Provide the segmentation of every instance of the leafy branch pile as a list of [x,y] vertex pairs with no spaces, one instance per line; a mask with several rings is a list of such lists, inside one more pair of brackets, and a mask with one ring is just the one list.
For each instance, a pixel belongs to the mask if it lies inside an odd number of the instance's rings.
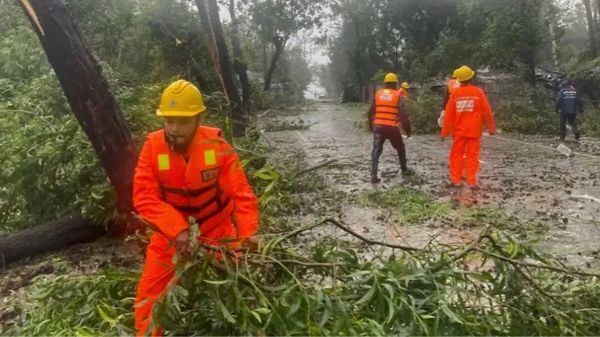
[[[335,220],[329,219],[285,233],[267,235],[256,250],[240,255],[230,251],[219,252],[227,258],[214,258],[216,248],[200,246],[193,257],[177,262],[178,283],[172,285],[156,307],[155,318],[170,335],[483,335],[579,335],[592,334],[600,329],[600,311],[597,307],[600,291],[595,275],[570,269],[553,260],[540,255],[530,247],[500,233],[482,233],[479,238],[462,247],[429,246],[423,249],[390,245],[396,249],[385,248],[385,253],[368,258],[359,251],[377,247],[377,242],[343,241],[330,236],[319,237],[317,227],[329,224],[356,236],[351,229]],[[7,334],[43,334],[47,335],[74,334],[112,335],[131,332],[131,306],[135,277],[116,277],[112,276],[91,279],[62,278],[49,282],[38,280],[30,302],[35,304],[25,309],[22,326],[9,330]]]

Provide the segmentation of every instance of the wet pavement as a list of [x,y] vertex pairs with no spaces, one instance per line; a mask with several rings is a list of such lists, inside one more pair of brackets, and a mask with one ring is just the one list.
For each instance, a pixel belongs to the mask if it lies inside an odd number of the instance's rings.
[[[563,257],[574,266],[597,265],[595,257],[600,250],[600,140],[584,137],[580,143],[566,142],[567,146],[573,150],[573,156],[567,157],[557,150],[558,140],[552,137],[504,135],[483,137],[479,178],[482,190],[475,196],[469,196],[470,191],[461,192],[468,200],[475,201],[478,207],[492,207],[517,217],[520,223],[528,223],[541,228],[527,228],[536,234],[527,238],[539,240],[538,246],[555,255]],[[366,110],[365,106],[320,103],[304,109],[296,116],[280,116],[275,112],[269,115],[269,119],[284,120],[301,118],[305,124],[315,124],[306,130],[264,132],[266,139],[280,150],[292,149],[304,152],[309,165],[315,165],[331,159],[337,160],[336,164],[317,171],[330,182],[333,189],[346,192],[351,197],[376,189],[385,191],[396,186],[410,186],[442,202],[448,201],[451,196],[447,186],[447,157],[451,141],[441,142],[437,135],[417,135],[405,140],[409,165],[416,173],[417,177],[405,180],[400,174],[397,156],[390,144],[386,143],[380,163],[381,184],[374,186],[370,184],[370,154],[373,135],[360,126]],[[389,210],[368,207],[350,201],[343,206],[339,217],[357,231],[376,239],[421,246],[431,241],[453,244],[470,240],[482,228],[453,226],[445,222],[432,222],[416,225],[398,224],[389,215]],[[448,212],[461,212],[469,207],[470,202]]]

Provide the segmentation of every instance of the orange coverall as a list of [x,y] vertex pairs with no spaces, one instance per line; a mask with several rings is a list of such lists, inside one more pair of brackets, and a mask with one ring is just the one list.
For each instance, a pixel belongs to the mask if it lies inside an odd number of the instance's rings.
[[482,89],[473,85],[467,84],[455,89],[448,102],[445,109],[445,116],[441,133],[442,139],[452,134],[453,142],[449,158],[449,165],[450,177],[453,184],[458,184],[462,181],[464,168],[463,161],[463,157],[466,152],[466,181],[469,186],[475,186],[477,183],[477,173],[479,169],[479,156],[481,139],[484,123],[487,127],[488,131],[493,135],[496,131],[496,127],[492,111],[485,94]]
[[153,331],[149,332],[153,305],[163,293],[174,275],[174,266],[172,260],[175,250],[169,242],[189,227],[187,217],[193,216],[199,225],[201,235],[198,239],[203,242],[214,245],[222,244],[226,240],[231,246],[255,234],[258,226],[258,201],[249,184],[239,163],[237,155],[233,149],[221,136],[221,130],[205,127],[198,127],[186,155],[174,152],[166,141],[163,130],[151,133],[146,140],[138,160],[134,178],[133,200],[135,208],[141,216],[159,230],[151,238],[135,301],[135,325],[138,336],[147,334],[158,335],[162,333],[159,327],[154,327]]

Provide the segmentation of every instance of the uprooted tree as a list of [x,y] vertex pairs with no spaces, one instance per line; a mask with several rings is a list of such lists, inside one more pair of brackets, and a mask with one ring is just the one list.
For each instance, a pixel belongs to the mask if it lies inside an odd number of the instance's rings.
[[[132,174],[136,159],[133,148],[131,133],[119,106],[104,77],[100,66],[91,53],[73,20],[65,3],[60,0],[21,0],[20,4],[32,25],[60,82],[70,106],[77,119],[90,141],[117,195],[117,209],[120,214],[127,215],[132,211]],[[26,232],[0,237],[0,255],[7,262],[46,251],[59,248],[65,245],[98,236],[103,232],[78,216],[74,216],[34,227]],[[126,220],[116,221],[108,227],[114,233],[126,231]],[[47,235],[48,231],[55,234]]]

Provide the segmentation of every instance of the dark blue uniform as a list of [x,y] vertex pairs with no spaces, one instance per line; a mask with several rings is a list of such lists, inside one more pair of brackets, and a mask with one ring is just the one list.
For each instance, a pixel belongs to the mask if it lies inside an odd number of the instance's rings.
[[568,122],[571,126],[576,139],[580,139],[580,133],[576,121],[576,114],[583,112],[583,106],[579,95],[576,89],[571,84],[563,84],[557,95],[556,100],[555,108],[558,113],[560,113],[560,136],[561,140],[564,140],[566,133],[566,125]]

